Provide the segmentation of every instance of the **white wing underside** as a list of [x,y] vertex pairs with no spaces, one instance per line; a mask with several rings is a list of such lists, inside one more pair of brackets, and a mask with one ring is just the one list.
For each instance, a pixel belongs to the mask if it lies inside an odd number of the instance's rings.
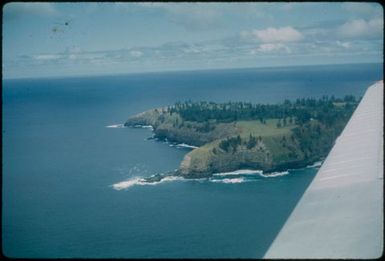
[[268,250],[264,258],[377,258],[381,256],[383,249],[383,80],[369,87],[360,103],[317,174]]

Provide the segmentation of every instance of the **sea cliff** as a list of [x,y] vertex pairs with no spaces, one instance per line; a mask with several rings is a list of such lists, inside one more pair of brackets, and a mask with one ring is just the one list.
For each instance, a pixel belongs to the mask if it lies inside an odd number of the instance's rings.
[[262,107],[239,103],[226,105],[211,103],[205,103],[181,105],[177,104],[171,107],[164,107],[146,111],[130,117],[124,125],[130,127],[137,127],[147,125],[152,125],[155,138],[173,142],[189,144],[197,147],[185,155],[178,170],[170,175],[178,175],[188,178],[210,177],[213,173],[233,171],[239,169],[256,169],[268,173],[307,166],[326,157],[336,138],[342,130],[358,102],[349,96],[343,100],[334,100],[324,99],[319,102],[312,100],[308,101],[304,100],[294,103],[286,102],[282,104]]

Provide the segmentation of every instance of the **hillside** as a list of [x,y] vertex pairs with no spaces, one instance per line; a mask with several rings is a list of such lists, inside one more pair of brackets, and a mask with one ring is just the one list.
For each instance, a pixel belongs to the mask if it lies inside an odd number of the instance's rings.
[[255,169],[262,170],[267,173],[302,167],[323,159],[332,147],[335,140],[347,122],[358,103],[353,96],[347,96],[343,99],[330,98],[325,96],[321,99],[298,99],[294,103],[286,100],[283,104],[267,105],[244,103],[227,103],[219,104],[211,102],[192,103],[194,102],[177,103],[172,106],[150,110],[131,117],[126,121],[125,126],[136,126],[149,125],[153,126],[155,137],[174,142],[190,144],[198,147],[185,155],[176,174],[187,178],[208,177],[214,173],[231,171],[239,169]]

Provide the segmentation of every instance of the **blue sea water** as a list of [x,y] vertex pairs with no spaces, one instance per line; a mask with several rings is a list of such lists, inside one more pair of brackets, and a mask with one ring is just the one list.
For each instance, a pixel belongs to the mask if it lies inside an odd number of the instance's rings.
[[369,85],[382,78],[382,64],[363,64],[359,65],[342,65],[184,72],[136,74],[113,76],[37,79],[3,80],[2,131],[3,152],[2,199],[2,250],[7,257],[54,258],[66,257],[121,258],[181,257],[186,258],[209,258],[232,257],[261,258],[266,251],[316,173],[316,168],[292,170],[288,174],[270,178],[246,175],[214,180],[172,181],[148,186],[137,185],[121,190],[115,190],[112,185],[138,177],[143,177],[176,169],[189,149],[173,147],[166,143],[146,139],[152,134],[150,129],[118,128],[107,128],[107,126],[123,123],[127,117],[142,111],[186,100],[229,101],[245,101],[271,103],[302,97],[320,97],[325,94],[340,97],[349,94],[362,96]]

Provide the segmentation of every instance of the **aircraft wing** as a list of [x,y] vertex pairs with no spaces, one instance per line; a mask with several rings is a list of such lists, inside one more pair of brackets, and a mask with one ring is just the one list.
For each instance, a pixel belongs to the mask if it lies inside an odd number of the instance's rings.
[[378,258],[382,256],[383,248],[383,81],[379,81],[368,88],[363,98],[354,113],[318,172],[263,258]]

